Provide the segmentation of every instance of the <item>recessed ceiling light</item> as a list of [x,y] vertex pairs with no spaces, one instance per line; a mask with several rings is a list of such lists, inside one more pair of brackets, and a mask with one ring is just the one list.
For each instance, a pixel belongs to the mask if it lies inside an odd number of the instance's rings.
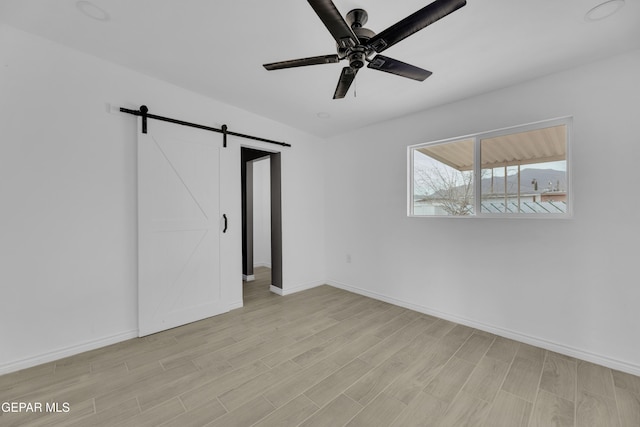
[[318,114],[317,112],[317,117],[323,119],[327,119],[331,117],[331,115],[329,113],[325,112],[319,112]]
[[602,20],[614,14],[620,10],[625,4],[625,0],[608,0],[594,7],[588,11],[585,15],[585,20],[588,22],[594,22]]
[[76,7],[85,15],[93,19],[100,21],[105,22],[110,20],[110,16],[105,10],[94,4],[89,1],[81,0],[76,2]]

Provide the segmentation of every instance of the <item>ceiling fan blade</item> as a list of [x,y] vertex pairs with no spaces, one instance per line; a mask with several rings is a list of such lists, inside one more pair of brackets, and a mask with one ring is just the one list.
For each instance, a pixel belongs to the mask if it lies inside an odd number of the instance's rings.
[[338,63],[340,60],[339,56],[335,54],[331,54],[333,55],[328,55],[311,57],[277,62],[265,64],[263,65],[265,69],[270,70],[276,70],[297,67],[305,66],[326,64],[333,63]]
[[466,0],[437,0],[386,29],[370,39],[367,44],[379,53],[399,42],[420,30],[466,5]]
[[344,98],[355,78],[358,70],[348,66],[343,68],[338,84],[335,91],[333,99],[339,99]]
[[423,81],[430,76],[432,72],[403,62],[398,60],[381,55],[377,55],[367,66],[369,68],[378,70],[404,77],[419,81]]
[[358,43],[358,39],[357,37],[341,15],[334,4],[331,0],[308,0],[309,3],[331,34],[341,48],[355,47]]

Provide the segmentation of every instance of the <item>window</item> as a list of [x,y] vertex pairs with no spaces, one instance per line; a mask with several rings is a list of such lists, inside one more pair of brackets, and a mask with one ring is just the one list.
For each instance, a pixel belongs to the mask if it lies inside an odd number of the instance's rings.
[[502,217],[506,216],[525,217],[567,217],[571,214],[568,163],[568,153],[571,118],[554,120],[413,146],[409,146],[409,216]]

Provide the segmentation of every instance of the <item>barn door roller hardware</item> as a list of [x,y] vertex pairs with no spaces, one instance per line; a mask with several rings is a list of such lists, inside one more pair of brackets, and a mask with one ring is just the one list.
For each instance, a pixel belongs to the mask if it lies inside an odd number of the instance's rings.
[[146,134],[147,132],[147,123],[148,119],[153,119],[181,125],[219,133],[223,134],[223,146],[227,147],[227,136],[229,135],[264,142],[288,147],[292,146],[287,143],[244,134],[235,132],[229,131],[227,125],[223,125],[221,129],[193,123],[171,118],[150,114],[147,106],[143,105],[137,110],[133,110],[121,107],[119,111],[130,114],[142,117],[142,132]]

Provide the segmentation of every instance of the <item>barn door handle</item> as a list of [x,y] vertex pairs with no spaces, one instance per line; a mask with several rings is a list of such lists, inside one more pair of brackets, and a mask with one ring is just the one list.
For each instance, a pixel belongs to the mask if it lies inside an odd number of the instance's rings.
[[223,214],[224,224],[223,233],[226,233],[228,226],[228,222],[226,214]]

